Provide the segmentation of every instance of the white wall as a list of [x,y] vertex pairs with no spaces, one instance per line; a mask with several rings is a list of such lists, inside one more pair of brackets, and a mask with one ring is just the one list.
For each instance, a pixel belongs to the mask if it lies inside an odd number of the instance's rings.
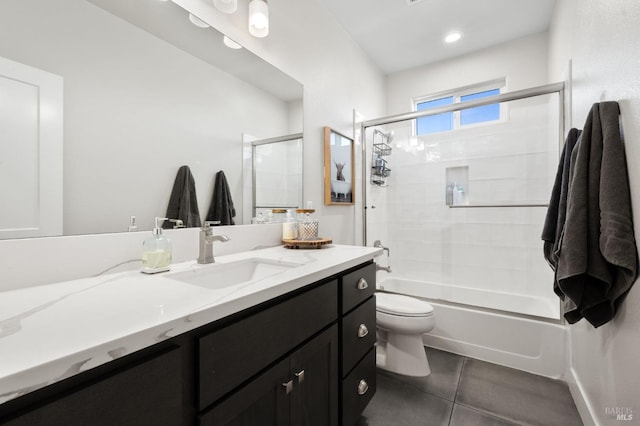
[[[550,33],[550,78],[562,78],[568,59],[572,59],[573,77],[572,125],[581,129],[592,103],[606,100],[617,100],[620,104],[622,125],[625,141],[636,241],[640,241],[640,141],[640,39],[640,3],[636,0],[558,0]],[[613,321],[594,330],[585,320],[569,327],[570,367],[568,379],[572,384],[572,392],[586,424],[612,425],[640,424],[640,370],[637,365],[640,354],[640,287],[636,281]],[[633,421],[617,421],[615,416],[607,413],[607,409],[625,408],[633,410]]]
[[[351,134],[353,109],[357,109],[370,118],[384,115],[384,77],[329,13],[319,0],[281,0],[270,3],[271,33],[266,39],[256,39],[248,35],[246,28],[246,3],[240,2],[238,15],[230,17],[216,13],[216,26],[304,85],[304,105],[305,199],[313,200],[319,214],[321,236],[332,238],[337,243],[354,243],[354,207],[323,206],[323,126],[327,125],[342,133]],[[82,277],[91,272],[96,273],[118,261],[130,259],[136,248],[125,250],[118,256],[118,247],[130,244],[133,237],[139,239],[140,246],[147,233],[142,232],[130,236],[126,234],[111,234],[42,240],[12,240],[0,241],[0,281],[4,287],[17,283],[21,286]],[[174,236],[182,243],[173,251],[177,260],[192,255],[192,250],[180,252],[194,237],[193,244],[197,244],[197,235]],[[280,242],[275,234],[268,238],[251,238],[252,232],[241,236],[259,244]],[[46,266],[38,262],[34,267],[34,260],[47,258]],[[55,264],[56,274],[50,274],[47,267]],[[202,6],[209,6],[210,2],[194,0]],[[113,161],[116,165],[125,160],[120,156]],[[138,195],[145,198],[145,190]]]
[[201,217],[205,216],[210,205],[215,173],[224,169],[238,209],[238,220],[242,218],[241,192],[242,188],[242,132],[269,137],[288,133],[289,104],[232,76],[83,0],[64,1],[10,0],[3,3],[0,19],[0,38],[13,42],[0,44],[0,55],[63,76],[64,80],[64,235],[126,231],[130,215],[136,215],[140,229],[152,229],[154,216],[164,216],[177,170],[181,165],[188,165],[194,175]]

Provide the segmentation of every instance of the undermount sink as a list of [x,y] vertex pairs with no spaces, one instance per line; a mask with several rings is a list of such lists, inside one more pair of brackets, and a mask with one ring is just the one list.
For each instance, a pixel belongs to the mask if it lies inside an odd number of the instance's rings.
[[287,262],[279,261],[268,259],[252,258],[226,263],[215,263],[210,265],[197,267],[187,271],[173,273],[165,275],[168,278],[186,283],[204,287],[211,289],[219,289],[259,280],[278,274],[302,265],[301,263]]

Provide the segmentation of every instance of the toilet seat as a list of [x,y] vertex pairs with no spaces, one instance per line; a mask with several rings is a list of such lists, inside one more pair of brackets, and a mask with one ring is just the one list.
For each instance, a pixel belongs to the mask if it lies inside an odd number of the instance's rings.
[[433,315],[433,306],[426,302],[412,297],[397,294],[383,293],[376,293],[376,310],[385,314],[409,317],[428,317]]

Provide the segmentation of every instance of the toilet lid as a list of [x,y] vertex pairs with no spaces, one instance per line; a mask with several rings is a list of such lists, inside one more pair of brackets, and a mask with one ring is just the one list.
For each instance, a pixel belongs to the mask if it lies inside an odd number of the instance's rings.
[[415,317],[424,316],[429,316],[433,314],[433,306],[426,302],[412,297],[397,294],[383,293],[376,293],[376,309],[381,312],[389,314]]

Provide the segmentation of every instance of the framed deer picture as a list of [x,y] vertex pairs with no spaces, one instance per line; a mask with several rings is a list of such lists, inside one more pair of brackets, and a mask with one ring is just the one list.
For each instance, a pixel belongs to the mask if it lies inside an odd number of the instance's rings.
[[325,204],[330,205],[353,205],[355,200],[355,174],[354,165],[355,161],[354,146],[354,140],[328,127],[324,127],[324,155],[325,161],[324,166],[325,188]]

